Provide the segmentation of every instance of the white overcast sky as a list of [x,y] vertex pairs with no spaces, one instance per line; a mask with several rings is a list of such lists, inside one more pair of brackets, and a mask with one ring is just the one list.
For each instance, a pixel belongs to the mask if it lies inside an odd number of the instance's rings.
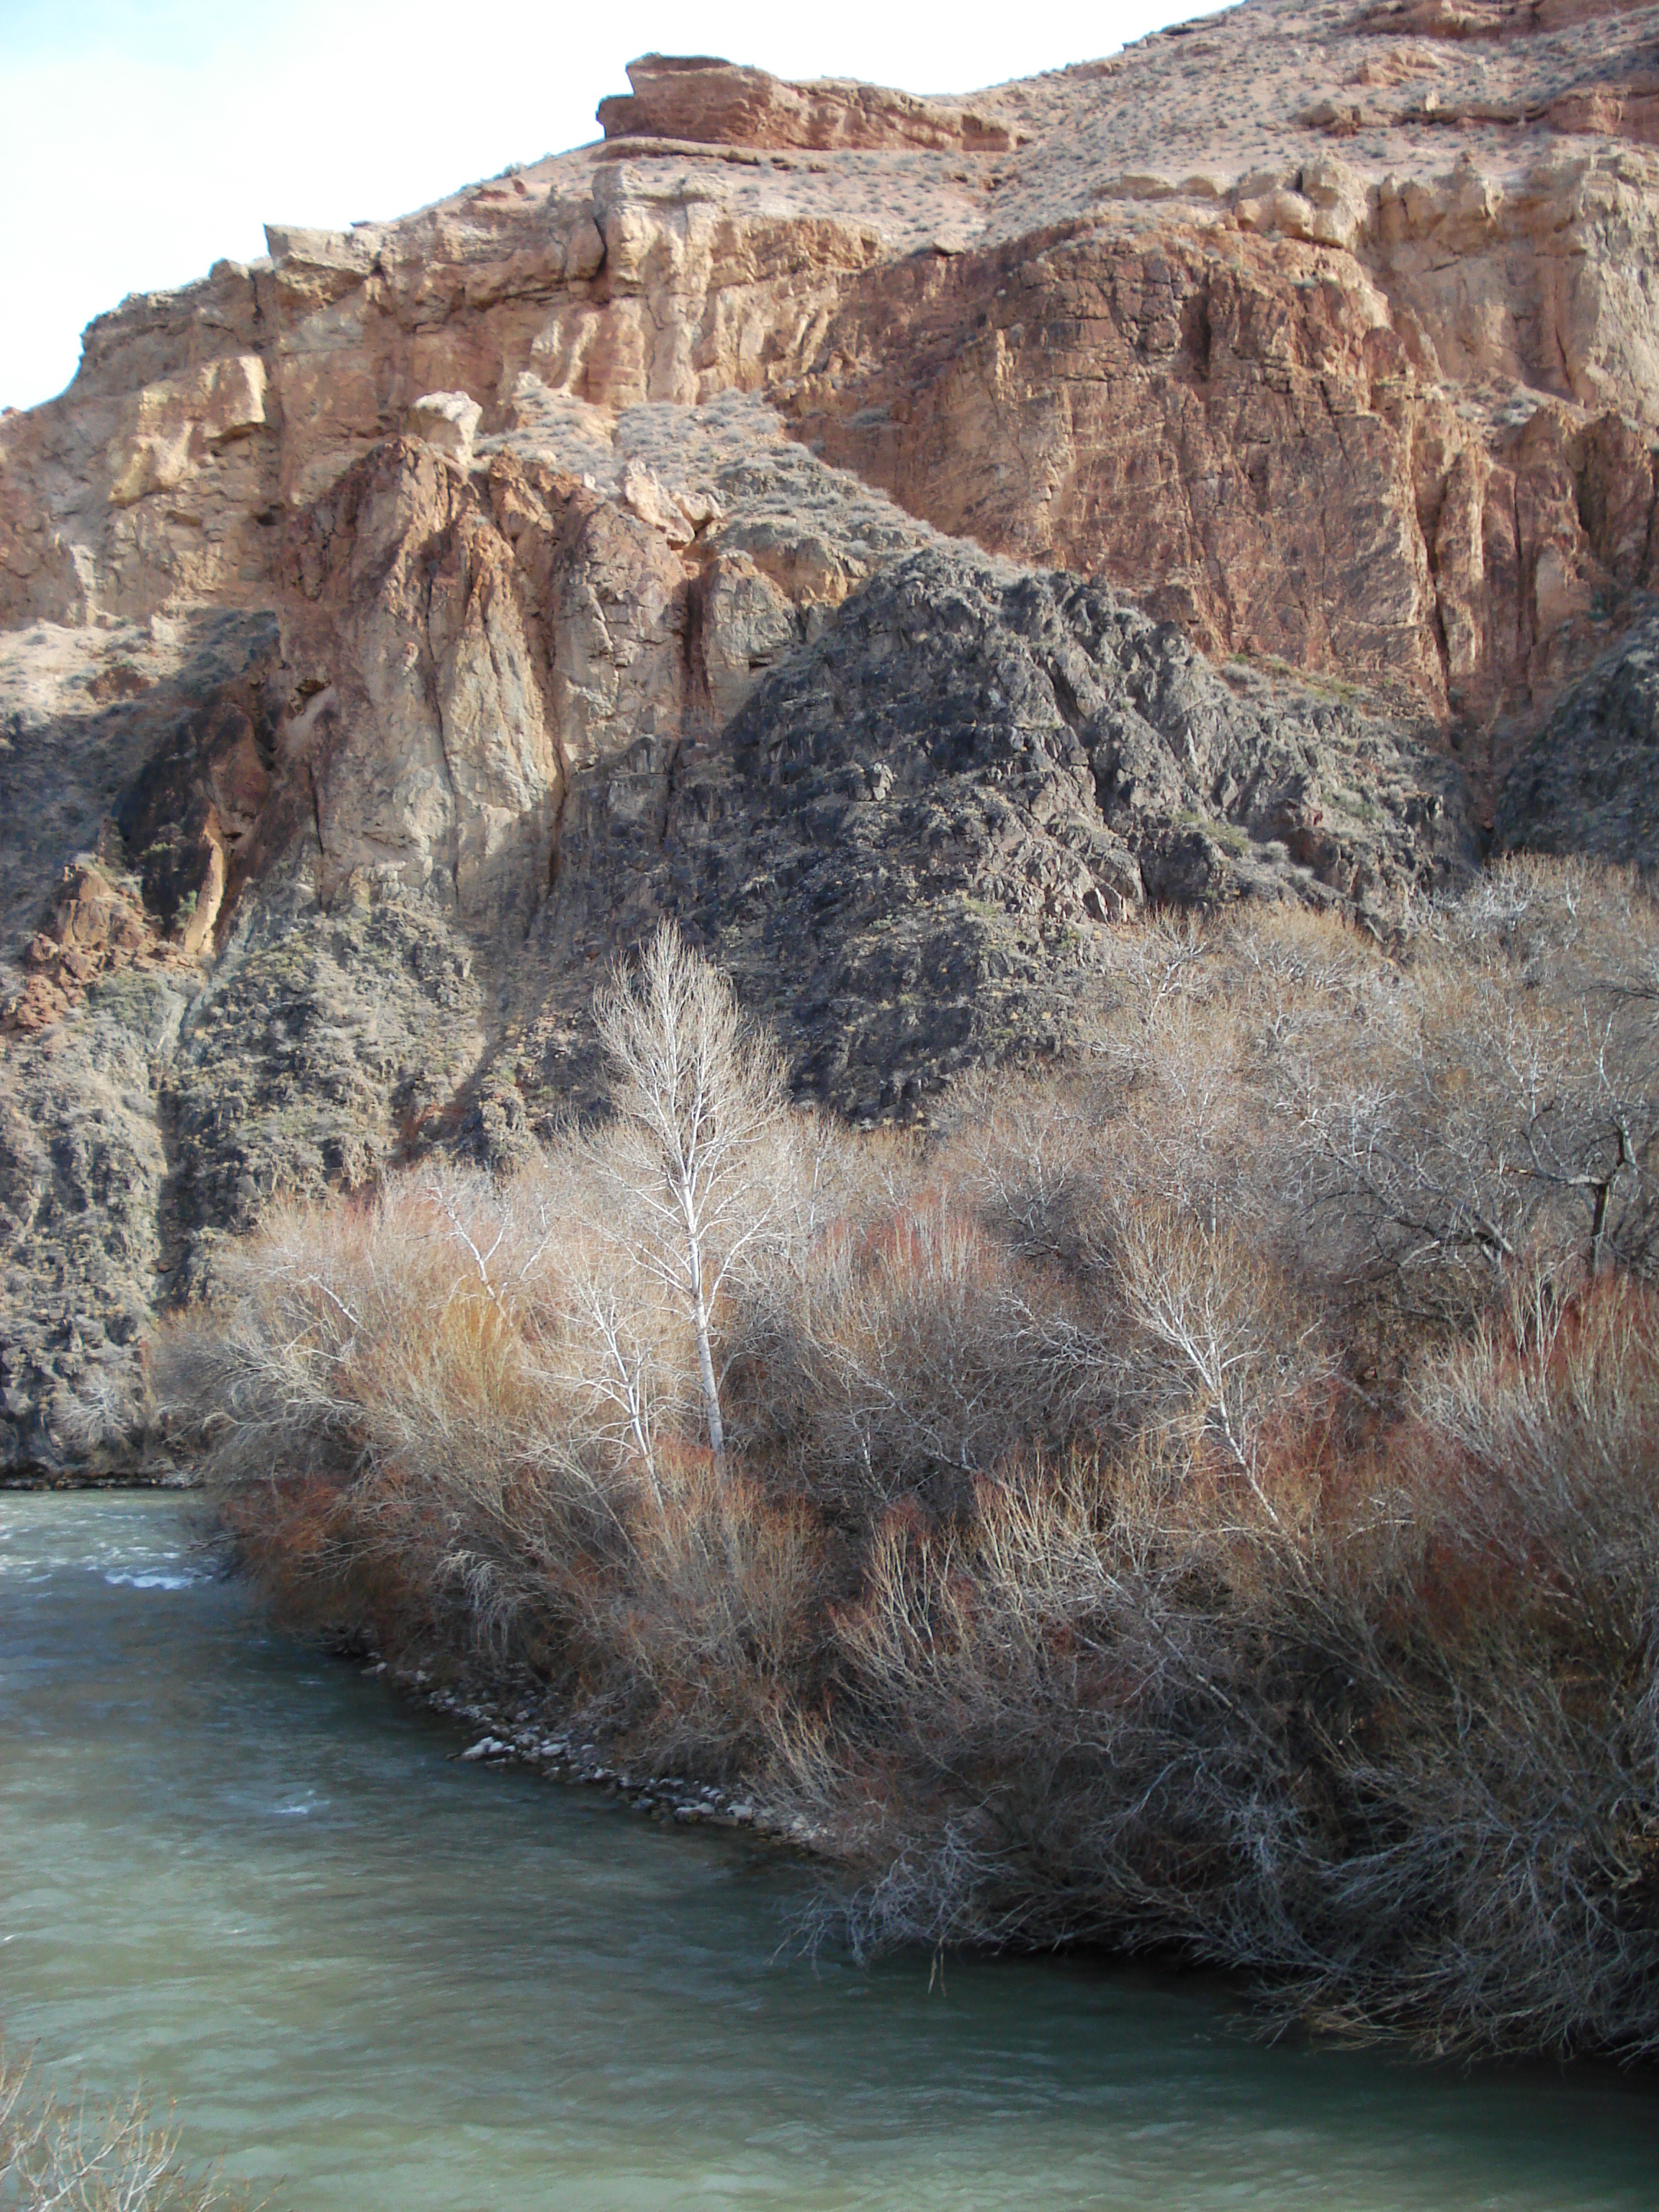
[[262,252],[264,219],[336,228],[410,211],[476,178],[595,138],[595,102],[625,86],[624,63],[647,51],[715,52],[790,76],[851,76],[925,93],[958,93],[1106,53],[1163,24],[1205,11],[1214,0],[1049,0],[919,9],[885,0],[708,0],[572,6],[564,0],[0,0],[0,405],[28,406],[54,394],[74,375],[83,325],[129,293],[188,283],[222,257],[248,260]]

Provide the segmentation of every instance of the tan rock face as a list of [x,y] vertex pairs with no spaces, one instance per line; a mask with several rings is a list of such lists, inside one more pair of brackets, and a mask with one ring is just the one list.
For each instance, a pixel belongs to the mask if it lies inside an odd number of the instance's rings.
[[82,1001],[88,985],[100,974],[128,964],[137,957],[155,952],[159,945],[140,904],[94,864],[83,862],[64,869],[50,921],[30,941],[23,956],[24,981],[4,1005],[3,1018],[12,1033],[28,1036],[46,1029]]
[[[1210,650],[1267,655],[1410,689],[1435,711],[1481,717],[1547,687],[1603,641],[1593,626],[1653,581],[1635,509],[1659,426],[1659,307],[1643,273],[1659,261],[1659,161],[1646,149],[1656,9],[1426,0],[1348,21],[1276,0],[1075,71],[952,104],[838,82],[796,87],[721,61],[649,57],[631,67],[632,94],[604,105],[606,143],[474,188],[407,222],[335,234],[271,225],[268,264],[221,266],[190,293],[133,301],[88,331],[83,371],[65,399],[0,429],[0,620],[137,617],[198,600],[272,605],[282,596],[283,518],[311,506],[382,438],[407,430],[465,471],[497,446],[580,477],[620,412],[654,404],[693,410],[732,390],[766,396],[803,436],[933,524],[1023,557],[1060,561],[1148,594]],[[678,549],[701,526],[636,475],[629,509]],[[1602,484],[1617,451],[1626,489]]]
[[430,448],[394,441],[346,474],[327,501],[303,515],[291,534],[289,566],[300,600],[294,630],[306,664],[319,669],[278,738],[291,772],[302,763],[313,792],[327,898],[356,877],[433,889],[468,919],[495,927],[532,911],[547,880],[562,769],[550,725],[545,659],[527,629],[509,552],[460,473]]
[[1363,11],[1355,27],[1376,33],[1455,40],[1523,40],[1639,10],[1639,0],[1524,0],[1524,5],[1507,4],[1507,0],[1383,0]]
[[629,64],[632,95],[601,100],[597,114],[608,138],[653,136],[697,143],[774,148],[874,149],[911,147],[1000,154],[1024,141],[1005,124],[976,113],[861,83],[826,82],[798,86],[717,58],[651,55]]
[[829,326],[836,373],[800,381],[790,402],[803,435],[942,526],[1024,558],[1106,574],[1182,625],[1206,651],[1281,658],[1297,665],[1391,680],[1463,714],[1484,714],[1554,679],[1595,641],[1586,618],[1599,602],[1653,586],[1651,441],[1628,419],[1541,400],[1520,425],[1476,436],[1431,362],[1424,331],[1353,259],[1291,241],[1168,229],[1126,249],[1097,232],[878,271]]
[[1173,228],[1126,246],[1091,228],[1055,240],[883,271],[831,323],[827,342],[842,364],[836,375],[804,382],[794,399],[801,429],[835,461],[879,483],[942,526],[1025,559],[1103,574],[1139,592],[1209,651],[1273,654],[1303,666],[1382,670],[1426,692],[1438,684],[1431,622],[1434,590],[1411,495],[1412,437],[1423,405],[1410,362],[1380,297],[1358,270],[1281,242],[1197,240]]
[[465,392],[425,394],[410,410],[407,425],[410,434],[429,444],[465,469],[471,461],[475,438],[483,410]]

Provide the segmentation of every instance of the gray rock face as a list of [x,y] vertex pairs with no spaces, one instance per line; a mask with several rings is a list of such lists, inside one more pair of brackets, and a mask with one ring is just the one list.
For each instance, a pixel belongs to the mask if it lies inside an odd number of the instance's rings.
[[4,1237],[3,1303],[0,1311],[0,1474],[90,1467],[117,1471],[136,1470],[146,1455],[141,1346],[153,1322],[168,1160],[155,1099],[152,1057],[125,1020],[92,1012],[68,1035],[8,1066],[0,1097],[0,1232]]
[[211,1288],[213,1249],[220,1238],[250,1230],[273,1198],[364,1189],[388,1162],[446,1129],[443,1117],[478,1060],[485,1040],[481,986],[473,948],[436,903],[397,889],[325,909],[317,899],[311,857],[302,851],[251,900],[205,988],[192,1003],[161,1079],[161,1100],[173,1165],[167,1195],[176,1238],[162,1294],[171,1303]]
[[1324,691],[1236,667],[1223,677],[1168,626],[1084,580],[1029,571],[938,540],[894,559],[759,684],[717,738],[631,755],[629,786],[574,796],[565,817],[556,890],[527,948],[550,981],[540,1021],[532,1024],[536,1090],[590,1099],[594,1070],[581,1000],[595,955],[670,912],[732,973],[746,999],[775,1024],[794,1062],[798,1091],[859,1118],[910,1116],[951,1074],[972,1063],[1057,1053],[1072,1042],[1102,930],[1158,902],[1211,907],[1251,896],[1336,907],[1383,928],[1406,890],[1458,879],[1473,864],[1476,842],[1455,763],[1432,738]]
[[1588,854],[1615,862],[1651,865],[1659,852],[1659,612],[1639,623],[1559,700],[1515,763],[1499,794],[1494,833],[1498,849]]
[[759,685],[705,767],[688,765],[666,824],[664,903],[674,907],[777,1023],[797,1061],[799,1087],[843,1111],[866,1116],[906,1111],[966,1062],[1060,1049],[1072,1034],[1079,976],[1098,930],[1158,902],[1212,906],[1243,897],[1296,897],[1381,919],[1402,892],[1467,870],[1474,849],[1453,764],[1428,740],[1329,698],[1242,673],[1229,684],[1176,632],[1087,581],[997,564],[960,547],[934,545],[896,562],[844,605],[817,641]]
[[238,817],[212,815],[192,767],[219,708],[240,716],[276,643],[274,618],[212,611],[177,623],[70,633],[43,626],[0,642],[0,1001],[8,1008],[0,1048],[0,1474],[91,1467],[131,1471],[146,1457],[142,1348],[167,1280],[173,1171],[163,1083],[201,975],[185,941],[216,866],[223,892],[223,856]]
[[101,826],[138,794],[140,776],[228,684],[264,667],[278,645],[275,614],[201,608],[172,620],[70,630],[44,623],[0,636],[0,996],[38,923],[53,878],[42,872],[64,866],[78,849],[96,848]]

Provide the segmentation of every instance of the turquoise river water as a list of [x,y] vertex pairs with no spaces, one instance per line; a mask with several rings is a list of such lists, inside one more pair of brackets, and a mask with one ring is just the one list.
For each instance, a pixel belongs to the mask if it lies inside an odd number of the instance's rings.
[[213,1577],[192,1550],[187,1505],[174,1497],[0,1495],[0,2029],[62,2081],[112,2094],[140,2082],[183,2124],[191,2151],[256,2183],[278,2212],[662,2212],[719,2207],[993,2212],[993,2208],[1340,2208],[1340,2212],[1602,2212],[1659,2206],[1659,2081],[1607,2069],[1430,2069],[1379,2052],[1250,2042],[1230,1994],[1212,1982],[1082,1961],[954,1961],[930,1990],[928,1960],[901,1955],[869,1970],[788,1949],[789,1915],[812,1883],[810,1869],[729,1833],[659,1828],[588,1792],[454,1761],[465,1736],[356,1672],[268,1630],[242,1589]]

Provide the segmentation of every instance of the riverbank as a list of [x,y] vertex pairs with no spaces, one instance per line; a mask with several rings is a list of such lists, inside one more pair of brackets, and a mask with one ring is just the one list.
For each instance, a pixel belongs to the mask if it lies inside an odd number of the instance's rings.
[[[491,1765],[517,1762],[547,1779],[594,1789],[624,1802],[629,1810],[684,1826],[709,1822],[810,1850],[816,1832],[805,1819],[757,1803],[754,1794],[676,1776],[635,1773],[606,1765],[600,1745],[583,1741],[581,1729],[556,1729],[525,1698],[526,1683],[510,1691],[493,1677],[471,1678],[464,1689],[432,1684],[424,1668],[398,1665],[380,1657],[370,1639],[359,1633],[343,1641],[324,1637],[337,1658],[388,1683],[410,1701],[449,1719],[471,1723],[483,1730],[473,1745],[455,1757]],[[42,1472],[37,1474],[0,1474],[0,1496],[88,1493],[203,1493],[201,1475],[187,1469],[173,1469],[163,1474]]]
[[0,1472],[0,1494],[89,1491],[187,1491],[201,1487],[200,1476],[188,1469],[173,1469],[149,1475],[125,1470],[105,1473],[79,1469],[70,1471]]
[[428,1161],[360,1206],[283,1212],[225,1269],[234,1296],[173,1336],[161,1372],[179,1436],[193,1423],[225,1526],[283,1619],[366,1625],[386,1659],[442,1680],[529,1685],[514,1724],[634,1778],[692,1776],[806,1837],[842,1880],[832,1923],[860,1956],[902,1944],[1170,1952],[1255,1977],[1268,2013],[1465,2052],[1659,2054],[1659,913],[1634,877],[1529,862],[1421,915],[1396,946],[1285,908],[1120,932],[1084,1063],[959,1091],[927,1139],[842,1130],[787,1112],[777,1055],[744,1026],[717,975],[667,938],[600,1006],[617,1081],[610,1126],[560,1136],[510,1183]]
[[603,1745],[583,1740],[582,1729],[553,1725],[521,1682],[514,1693],[502,1694],[501,1684],[474,1680],[463,1688],[432,1683],[423,1668],[397,1666],[362,1648],[337,1652],[348,1662],[367,1659],[362,1674],[386,1682],[409,1702],[481,1731],[469,1746],[450,1755],[462,1763],[494,1766],[520,1765],[545,1781],[595,1790],[638,1815],[680,1826],[707,1826],[738,1832],[810,1853],[826,1840],[803,1818],[764,1804],[752,1791],[735,1790],[682,1775],[635,1771],[634,1761],[608,1764]]
[[1109,2203],[1115,2212],[1235,2212],[1241,2200],[1287,2211],[1648,2212],[1659,2149],[1659,2101],[1640,2069],[1402,2067],[1382,2052],[1250,2039],[1235,1990],[1215,1978],[1086,1960],[903,1954],[858,1968],[830,1948],[809,1961],[787,1940],[817,1880],[806,1862],[732,1830],[624,1817],[596,1790],[544,1787],[523,1768],[459,1761],[483,1729],[405,1705],[386,1684],[270,1628],[252,1590],[195,1553],[191,1501],[159,1494],[52,1494],[0,1499],[0,2018],[13,2048],[34,2048],[57,2088],[113,2102],[138,2083],[195,2156],[280,2212],[681,2212],[737,2202],[768,2212],[1046,2212]]

